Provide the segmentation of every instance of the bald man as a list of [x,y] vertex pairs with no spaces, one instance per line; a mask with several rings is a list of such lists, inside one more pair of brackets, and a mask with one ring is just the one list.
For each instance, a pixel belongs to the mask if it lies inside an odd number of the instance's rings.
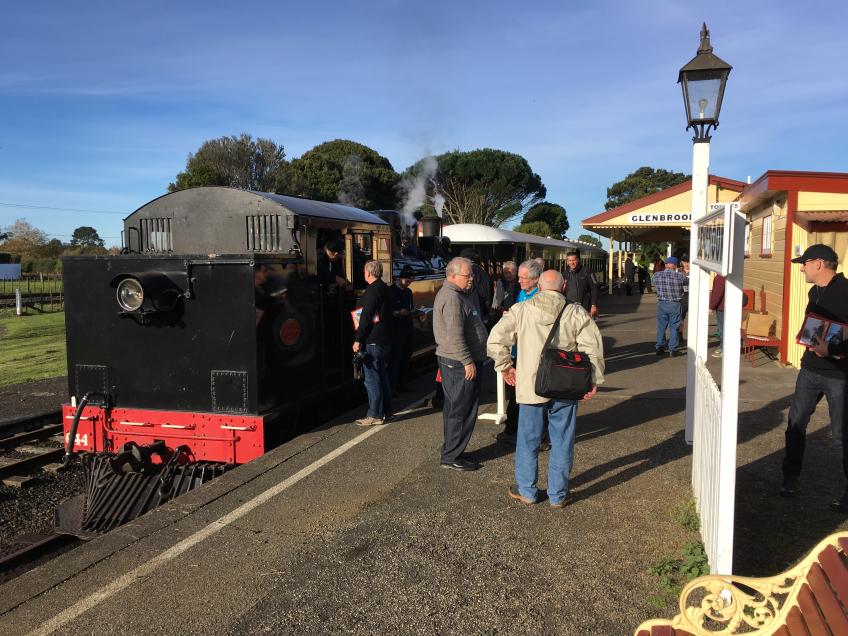
[[[598,385],[603,382],[604,362],[601,336],[595,322],[580,304],[567,304],[561,292],[564,277],[556,270],[546,270],[539,278],[539,291],[534,297],[513,306],[494,327],[487,341],[487,353],[494,359],[496,370],[502,373],[506,383],[515,387],[519,410],[515,463],[515,485],[510,486],[508,493],[511,498],[525,505],[532,505],[538,501],[538,458],[545,413],[548,413],[548,428],[552,445],[548,473],[548,499],[552,508],[563,508],[572,501],[568,486],[572,464],[577,405],[576,400],[551,400],[535,394],[535,381],[542,349],[556,320],[560,316],[558,333],[553,342],[559,349],[580,351],[589,357],[592,367],[593,389],[583,397],[588,400],[595,395]],[[517,343],[517,360],[513,362],[511,351],[513,343]]]

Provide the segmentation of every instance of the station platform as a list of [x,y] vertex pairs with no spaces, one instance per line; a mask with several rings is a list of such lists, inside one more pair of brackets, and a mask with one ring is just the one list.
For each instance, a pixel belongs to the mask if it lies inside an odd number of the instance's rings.
[[[27,573],[0,588],[0,634],[323,634],[456,633],[631,634],[645,618],[675,615],[677,609],[648,569],[698,536],[675,522],[672,509],[690,498],[691,450],[683,441],[685,359],[654,356],[655,296],[605,297],[600,324],[605,340],[608,380],[596,398],[580,405],[572,484],[576,503],[557,511],[542,503],[527,508],[506,497],[513,478],[514,450],[495,441],[501,426],[479,420],[468,453],[484,467],[468,474],[442,469],[438,461],[442,435],[442,414],[426,406],[432,379],[418,378],[401,414],[389,425],[363,429],[352,424],[360,409],[310,432],[139,519]],[[827,443],[824,406],[815,414],[808,439],[807,471],[798,500],[777,498],[786,412],[796,373],[773,364],[742,368],[735,572],[757,576],[781,571],[833,530],[848,529],[847,520],[827,510],[827,503],[842,485],[840,457]],[[481,412],[494,410],[494,374],[489,367]],[[541,454],[540,487],[544,487],[546,453]]]

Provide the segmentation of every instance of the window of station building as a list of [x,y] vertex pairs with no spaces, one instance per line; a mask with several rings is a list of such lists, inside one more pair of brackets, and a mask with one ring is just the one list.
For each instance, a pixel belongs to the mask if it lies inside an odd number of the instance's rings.
[[760,256],[771,256],[772,252],[772,215],[768,215],[762,218],[762,228],[761,245]]
[[751,248],[751,221],[747,221],[745,228],[744,256],[750,256]]

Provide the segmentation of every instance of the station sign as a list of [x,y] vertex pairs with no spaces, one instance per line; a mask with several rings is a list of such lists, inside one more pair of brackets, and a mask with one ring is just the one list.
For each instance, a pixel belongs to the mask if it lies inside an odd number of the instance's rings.
[[628,219],[631,224],[640,225],[654,225],[663,223],[678,224],[691,224],[692,216],[690,212],[672,212],[662,213],[642,212],[628,215]]
[[707,215],[693,222],[693,230],[696,234],[696,251],[694,256],[693,263],[711,272],[727,276],[731,268],[731,250],[733,243],[733,219],[739,209],[739,203],[718,203],[710,205]]

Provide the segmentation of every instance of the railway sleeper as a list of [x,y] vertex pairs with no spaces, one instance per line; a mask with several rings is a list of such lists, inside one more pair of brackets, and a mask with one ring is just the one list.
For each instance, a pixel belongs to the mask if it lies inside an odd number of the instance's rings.
[[[89,538],[104,534],[136,518],[174,498],[196,488],[228,471],[233,465],[210,462],[189,462],[188,448],[182,447],[170,452],[162,443],[141,446],[129,442],[116,455],[99,452],[81,453],[79,457],[83,472],[84,485],[83,493],[58,505],[54,512],[54,528],[59,532]],[[153,462],[154,456],[160,462]]]

